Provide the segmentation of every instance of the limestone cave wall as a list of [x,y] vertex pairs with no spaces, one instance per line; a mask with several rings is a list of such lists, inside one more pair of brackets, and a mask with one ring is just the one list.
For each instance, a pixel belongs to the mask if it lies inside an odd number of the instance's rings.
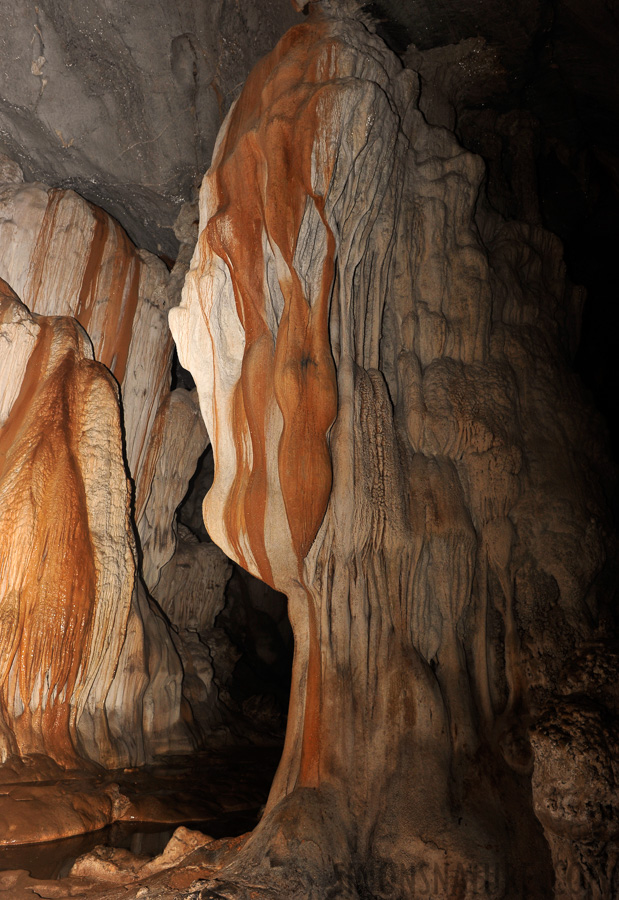
[[[7,60],[0,105],[0,294],[0,769],[46,771],[45,759],[67,771],[134,766],[236,740],[272,740],[282,723],[292,626],[294,658],[283,755],[260,823],[252,834],[223,850],[207,849],[207,876],[186,897],[409,898],[435,875],[434,897],[614,897],[619,891],[616,839],[619,732],[614,475],[606,427],[576,373],[586,292],[572,276],[588,271],[566,225],[567,250],[551,229],[562,206],[539,175],[550,172],[549,147],[588,199],[612,178],[614,151],[598,148],[605,176],[536,102],[552,64],[541,51],[579,16],[578,4],[528,1],[500,13],[483,3],[478,27],[466,2],[457,2],[440,22],[426,6],[330,0],[307,3],[133,4],[43,2],[36,8],[12,4],[2,50]],[[573,76],[574,92],[594,82]]]

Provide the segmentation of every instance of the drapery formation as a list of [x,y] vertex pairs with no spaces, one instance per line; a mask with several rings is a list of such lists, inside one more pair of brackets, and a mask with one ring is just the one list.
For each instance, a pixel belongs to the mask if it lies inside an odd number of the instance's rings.
[[528,735],[529,722],[557,692],[562,667],[574,648],[594,635],[597,619],[596,580],[606,560],[607,514],[600,478],[605,466],[598,426],[568,365],[577,341],[582,292],[566,283],[559,241],[538,227],[503,220],[484,199],[484,165],[444,128],[432,127],[418,110],[419,82],[356,17],[322,12],[289,33],[253,72],[225,122],[200,194],[200,235],[180,307],[169,314],[181,361],[193,373],[215,457],[215,480],[203,508],[208,529],[228,555],[288,595],[296,655],[286,745],[264,819],[218,889],[239,881],[305,898],[336,888],[344,896],[409,896],[414,878],[445,866],[462,873],[434,896],[468,895],[472,870],[501,872],[491,896],[547,896],[552,879],[551,854],[531,802],[531,772],[536,763]]

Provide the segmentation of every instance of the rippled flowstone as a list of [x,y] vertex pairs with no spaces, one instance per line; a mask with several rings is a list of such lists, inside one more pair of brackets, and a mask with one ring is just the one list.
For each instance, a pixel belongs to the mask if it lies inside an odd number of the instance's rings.
[[[94,361],[87,335],[73,318],[32,316],[6,285],[2,283],[0,327],[4,346],[0,359],[0,381],[5,388],[0,418],[0,483],[2,544],[0,550],[2,647],[0,680],[2,699],[2,758],[40,753],[67,764],[75,763],[80,741],[78,722],[96,697],[103,703],[113,680],[126,633],[135,578],[134,548],[129,516],[129,491],[123,462],[119,401],[116,384],[105,367]],[[109,737],[102,728],[98,737],[109,744]]]
[[135,247],[119,224],[103,211],[72,191],[53,189],[43,184],[23,182],[14,168],[6,171],[4,184],[0,170],[0,274],[33,314],[75,317],[87,332],[93,346],[94,356],[112,372],[121,387],[127,460],[134,482],[140,488],[151,432],[159,406],[169,390],[172,346],[166,318],[171,301],[167,290],[169,277],[165,264],[156,257]]
[[[534,226],[501,219],[485,202],[483,162],[419,112],[419,77],[399,63],[350,3],[314,3],[307,23],[290,31],[251,75],[224,125],[200,195],[200,235],[180,305],[169,317],[182,364],[193,373],[214,452],[216,478],[203,506],[207,530],[231,558],[288,596],[296,645],[286,747],[263,820],[236,858],[195,897],[411,897],[424,888],[437,897],[549,897],[554,879],[551,821],[538,815],[542,798],[532,800],[532,773],[541,741],[529,742],[529,725],[559,689],[563,659],[602,627],[610,536],[604,487],[607,471],[601,430],[569,365],[577,343],[582,292],[567,283],[558,239]],[[559,780],[558,765],[548,756],[548,778]]]
[[[92,449],[93,428],[73,434],[72,439],[94,474],[83,490],[103,496],[108,489],[103,471],[111,440],[117,466],[133,478],[134,489],[124,481],[126,516],[134,516],[141,544],[139,574],[131,521],[125,522],[127,550],[103,515],[99,524],[91,516],[86,528],[99,530],[101,556],[96,585],[108,585],[110,613],[117,636],[103,634],[101,647],[82,645],[82,637],[67,635],[79,670],[81,655],[92,653],[90,683],[73,726],[80,732],[77,753],[107,765],[138,764],[158,753],[191,751],[198,739],[187,700],[183,695],[183,669],[167,619],[146,592],[139,575],[152,592],[176,545],[175,512],[208,439],[192,395],[183,390],[170,393],[172,342],[166,312],[178,295],[183,266],[170,277],[163,261],[135,247],[117,221],[73,192],[24,182],[20,167],[5,157],[0,158],[0,276],[15,290],[32,315],[24,314],[24,322],[39,322],[41,316],[54,317],[55,327],[76,328],[85,352],[102,364],[97,367],[120,392],[114,402],[118,421],[114,437],[105,435],[105,408],[101,408],[100,445]],[[24,359],[17,366],[16,355],[30,352],[30,331],[40,326],[28,325],[17,342],[9,335],[10,352],[3,351],[0,384],[8,404],[22,387]],[[115,574],[127,552],[131,558],[128,609],[124,580]],[[191,240],[191,209],[180,238]],[[33,384],[44,375],[33,362],[29,376]],[[58,569],[56,591],[64,597],[61,579],[70,576]],[[51,397],[46,416],[62,414]],[[57,496],[54,517],[63,517],[62,497]],[[187,439],[189,418],[196,424],[194,441]],[[7,529],[15,557],[20,540]],[[110,652],[110,671],[102,661],[103,648]],[[6,432],[7,447],[15,439],[17,431]],[[32,514],[52,521],[43,509]],[[23,605],[18,587],[13,603]],[[22,476],[26,485],[30,470],[27,465]],[[179,430],[187,434],[182,442],[177,440]],[[80,566],[66,558],[65,567]],[[5,717],[11,720],[16,712],[7,710]],[[68,433],[72,424],[58,426]]]
[[4,281],[0,283],[0,386],[0,531],[0,613],[2,653],[0,657],[0,723],[2,763],[15,758],[48,757],[66,767],[79,767],[84,757],[109,766],[142,763],[156,752],[189,750],[193,745],[182,716],[182,669],[162,615],[151,606],[136,575],[136,551],[131,520],[131,493],[125,466],[118,385],[106,367],[94,360],[88,335],[74,317],[31,314]]

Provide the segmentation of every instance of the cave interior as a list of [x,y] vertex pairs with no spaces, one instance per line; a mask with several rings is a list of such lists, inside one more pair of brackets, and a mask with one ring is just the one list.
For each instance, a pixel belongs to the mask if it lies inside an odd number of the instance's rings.
[[615,253],[619,243],[619,5],[613,0],[451,0],[309,0],[135,0],[0,0],[4,23],[0,47],[0,897],[318,900],[405,900],[413,898],[619,897],[619,647],[617,613],[616,472],[619,443]]

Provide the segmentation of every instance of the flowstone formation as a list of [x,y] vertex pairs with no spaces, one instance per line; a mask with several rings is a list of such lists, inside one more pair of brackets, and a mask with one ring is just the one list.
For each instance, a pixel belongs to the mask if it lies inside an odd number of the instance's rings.
[[[24,182],[19,167],[4,156],[0,160],[0,277],[4,286],[0,384],[4,403],[0,434],[3,449],[2,612],[4,627],[1,682],[2,762],[9,766],[34,756],[76,769],[90,760],[109,767],[142,764],[158,754],[191,752],[204,735],[183,692],[184,670],[168,620],[148,593],[175,552],[174,516],[207,438],[200,423],[197,442],[184,441],[180,457],[169,456],[167,472],[156,465],[163,439],[197,416],[197,405],[187,392],[170,392],[172,342],[165,317],[174,297],[166,266],[151,254],[137,249],[113,218],[72,192]],[[136,546],[134,514],[139,524],[140,554]]]
[[[2,498],[1,599],[2,644],[1,699],[2,762],[12,755],[42,754],[74,766],[79,745],[78,721],[92,703],[94,695],[104,700],[111,684],[124,640],[131,602],[135,569],[129,514],[129,495],[121,451],[120,415],[116,387],[105,367],[93,361],[87,335],[73,319],[32,316],[4,282],[0,282],[1,333],[6,346],[0,361],[3,388],[0,439],[0,494]],[[112,740],[99,728],[97,737]]]
[[[191,897],[408,898],[424,891],[434,897],[546,897],[555,895],[611,896],[618,877],[609,839],[617,800],[610,777],[596,781],[595,812],[586,820],[586,771],[612,771],[613,698],[602,690],[565,697],[565,670],[584,646],[604,646],[610,532],[604,493],[606,465],[599,425],[569,367],[577,342],[582,292],[567,284],[558,240],[537,226],[502,219],[484,199],[484,163],[419,112],[420,78],[402,65],[358,14],[315,3],[307,23],[291,30],[251,75],[223,127],[200,196],[200,235],[180,305],[169,317],[182,364],[193,373],[215,458],[215,479],[203,506],[207,529],[230,557],[288,596],[296,649],[286,744],[264,817],[237,857]],[[578,764],[567,720],[585,722],[592,702],[597,703],[595,747],[578,739]],[[562,791],[578,794],[582,814],[560,799]],[[561,775],[570,759],[570,786]]]
[[[185,204],[174,228],[181,250],[172,272],[153,254],[135,247],[121,226],[105,212],[71,191],[25,182],[19,165],[0,155],[0,280],[9,295],[0,334],[0,388],[7,410],[0,424],[0,437],[12,468],[1,475],[4,507],[0,602],[7,631],[2,649],[0,728],[5,737],[0,750],[0,780],[12,780],[35,755],[37,777],[50,776],[49,759],[74,770],[93,761],[109,768],[147,764],[160,755],[188,754],[208,743],[231,742],[231,729],[245,741],[251,729],[240,706],[226,689],[240,654],[215,619],[225,605],[232,564],[201,527],[199,539],[176,516],[197,467],[209,444],[195,390],[171,389],[173,345],[166,314],[178,300],[197,235],[197,204]],[[82,358],[91,360],[87,371],[99,373],[95,383],[108,385],[109,397],[96,390],[102,408],[87,403]],[[65,361],[69,345],[80,364]],[[51,336],[33,348],[34,334]]]
[[47,315],[73,316],[80,322],[92,341],[95,357],[111,371],[121,387],[126,439],[126,452],[129,469],[138,489],[143,491],[141,475],[157,410],[169,390],[172,343],[165,321],[171,302],[167,292],[168,272],[163,262],[151,254],[137,249],[117,222],[101,209],[89,203],[72,191],[53,189],[41,184],[26,183],[15,164],[10,171],[0,176],[0,276],[8,283],[31,312]]

